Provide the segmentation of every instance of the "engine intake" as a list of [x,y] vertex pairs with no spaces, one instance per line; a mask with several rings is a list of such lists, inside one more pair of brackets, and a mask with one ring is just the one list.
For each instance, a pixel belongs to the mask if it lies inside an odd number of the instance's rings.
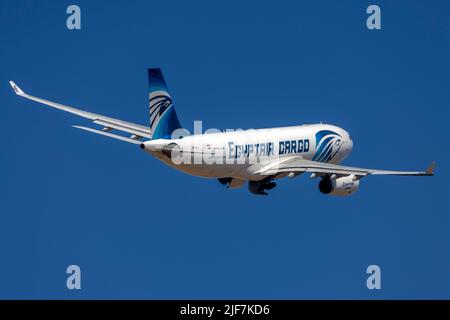
[[336,195],[341,196],[347,196],[355,192],[359,189],[359,180],[357,180],[355,176],[351,175],[333,179],[331,179],[328,177],[322,179],[319,184],[319,190],[324,194]]

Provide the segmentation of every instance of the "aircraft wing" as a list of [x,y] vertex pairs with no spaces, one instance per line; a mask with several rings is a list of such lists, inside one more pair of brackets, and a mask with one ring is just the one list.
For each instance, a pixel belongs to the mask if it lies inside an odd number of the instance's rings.
[[[29,95],[22,91],[12,80],[9,83],[17,95],[49,106],[61,110],[86,118],[91,120],[96,124],[103,126],[102,131],[89,128],[74,126],[74,127],[106,136],[128,142],[135,141],[137,144],[141,138],[151,138],[150,132],[150,128],[145,126],[124,121],[89,112],[64,105],[44,99]],[[132,135],[128,138],[106,132],[115,129]]]
[[390,175],[413,176],[430,176],[434,175],[435,162],[432,162],[426,171],[396,171],[372,169],[353,167],[306,160],[299,156],[294,156],[282,159],[275,163],[265,166],[256,172],[262,175],[275,175],[281,173],[301,173],[305,172],[314,173],[318,175],[329,174],[334,174],[337,176],[342,176],[353,175],[361,178],[370,175]]

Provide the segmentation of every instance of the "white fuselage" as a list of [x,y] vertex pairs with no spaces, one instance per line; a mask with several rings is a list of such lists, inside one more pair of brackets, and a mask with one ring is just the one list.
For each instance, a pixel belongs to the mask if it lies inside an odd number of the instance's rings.
[[353,144],[349,134],[343,129],[333,125],[321,124],[313,124],[287,127],[264,129],[253,129],[227,132],[211,133],[186,136],[180,139],[160,139],[147,141],[141,145],[142,148],[173,168],[195,176],[214,178],[231,177],[246,180],[260,180],[265,177],[255,173],[260,169],[281,160],[285,157],[296,155],[308,160],[338,164],[350,154]]

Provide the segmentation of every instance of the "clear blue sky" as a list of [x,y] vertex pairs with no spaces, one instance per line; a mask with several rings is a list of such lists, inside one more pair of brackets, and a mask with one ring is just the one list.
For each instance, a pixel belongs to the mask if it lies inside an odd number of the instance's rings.
[[[450,100],[450,6],[448,1],[278,1],[76,1],[82,12],[82,31],[68,31],[66,23],[68,1],[4,1],[0,1],[0,91],[2,147],[0,165],[0,298],[404,298],[450,298],[450,237],[448,128]],[[162,67],[182,124],[192,130],[193,120],[202,120],[206,128],[252,128],[284,126],[323,121],[348,129],[354,140],[353,154],[344,162],[349,165],[391,169],[422,170],[434,159],[438,164],[435,177],[370,177],[362,180],[360,191],[350,198],[326,197],[318,192],[317,181],[304,176],[280,182],[268,197],[253,196],[245,189],[229,191],[213,180],[200,179],[172,170],[132,145],[72,129],[71,124],[89,124],[83,119],[16,97],[6,81],[13,80],[30,93],[99,113],[143,124],[148,124],[147,67]],[[76,292],[66,290],[66,266],[77,263],[82,269],[82,291]],[[382,290],[376,292],[366,289],[366,267],[372,263],[382,267]],[[382,31],[369,31],[366,27],[366,7],[377,3],[382,9]]]

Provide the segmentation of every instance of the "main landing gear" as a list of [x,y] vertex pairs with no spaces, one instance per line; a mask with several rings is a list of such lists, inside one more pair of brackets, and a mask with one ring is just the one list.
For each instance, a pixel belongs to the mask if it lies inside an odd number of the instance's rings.
[[276,183],[272,181],[272,177],[268,177],[264,179],[259,181],[249,181],[249,191],[254,194],[259,195],[268,195],[267,191],[265,190],[270,190],[276,187]]

